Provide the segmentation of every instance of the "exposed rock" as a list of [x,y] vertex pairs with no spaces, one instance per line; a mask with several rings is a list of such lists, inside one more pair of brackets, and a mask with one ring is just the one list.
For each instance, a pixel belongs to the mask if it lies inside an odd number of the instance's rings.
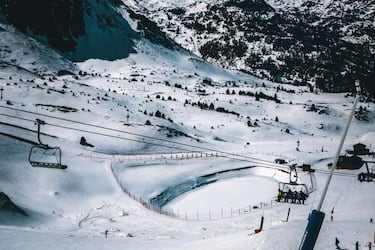
[[0,211],[13,212],[11,213],[19,214],[24,216],[28,216],[28,214],[22,209],[12,202],[10,198],[3,192],[0,192]]

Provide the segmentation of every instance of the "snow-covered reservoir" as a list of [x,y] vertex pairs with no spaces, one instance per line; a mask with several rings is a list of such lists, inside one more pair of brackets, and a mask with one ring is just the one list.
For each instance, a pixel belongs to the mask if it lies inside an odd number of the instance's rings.
[[251,207],[252,204],[258,204],[262,202],[269,201],[275,196],[277,188],[277,182],[274,180],[269,178],[258,176],[248,176],[246,177],[240,177],[216,182],[185,194],[175,199],[166,206],[166,209],[173,209],[173,211],[185,211],[188,213],[193,213],[197,211],[219,213],[221,209],[226,210],[233,208],[246,207]]

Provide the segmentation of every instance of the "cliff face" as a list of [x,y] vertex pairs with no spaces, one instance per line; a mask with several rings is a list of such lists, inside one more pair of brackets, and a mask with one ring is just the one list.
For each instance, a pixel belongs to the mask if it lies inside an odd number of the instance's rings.
[[133,39],[137,39],[138,34],[132,30],[126,20],[116,10],[115,3],[102,0],[37,0],[33,1],[23,0],[5,0],[0,2],[0,9],[4,19],[20,30],[49,45],[57,50],[69,59],[76,61],[80,61],[92,58],[97,58],[111,60],[126,57],[129,53],[133,52],[134,43]]
[[40,0],[33,1],[21,0],[14,1],[10,0],[5,0],[0,2],[0,5],[7,21],[15,25],[19,29],[24,32],[27,32],[36,36],[44,37],[52,46],[59,49],[60,51],[65,52],[74,50],[76,43],[75,38],[83,35],[86,33],[84,20],[83,3],[84,0],[54,0],[50,1]]

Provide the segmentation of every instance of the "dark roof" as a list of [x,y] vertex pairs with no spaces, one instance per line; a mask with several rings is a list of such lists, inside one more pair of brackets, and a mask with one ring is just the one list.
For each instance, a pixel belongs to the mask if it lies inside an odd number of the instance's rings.
[[338,161],[337,164],[337,169],[360,169],[364,163],[360,157],[354,155],[352,156],[340,156]]

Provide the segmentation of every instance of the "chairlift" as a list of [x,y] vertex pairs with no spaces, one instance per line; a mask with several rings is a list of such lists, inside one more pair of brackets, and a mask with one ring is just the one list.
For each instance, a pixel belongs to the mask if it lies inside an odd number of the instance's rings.
[[39,119],[36,119],[36,123],[38,126],[38,145],[34,145],[30,150],[29,155],[29,163],[30,163],[32,167],[42,167],[46,168],[65,169],[67,168],[67,166],[62,164],[61,161],[61,151],[60,147],[52,147],[48,145],[41,142],[40,135],[40,126],[45,124],[45,122]]
[[375,163],[375,161],[365,161],[366,168],[367,172],[362,172],[359,174],[358,175],[358,179],[360,182],[367,181],[365,182],[370,182],[375,180],[375,166],[370,166],[370,168],[368,163]]
[[297,194],[296,193],[300,194],[302,192],[304,196],[304,199],[308,197],[308,189],[307,185],[302,183],[298,183],[298,177],[296,167],[295,165],[291,166],[290,165],[289,178],[289,182],[279,182],[278,189],[277,201],[281,202],[283,199],[286,203],[287,202],[291,199],[293,203],[293,197],[289,197],[293,194]]

